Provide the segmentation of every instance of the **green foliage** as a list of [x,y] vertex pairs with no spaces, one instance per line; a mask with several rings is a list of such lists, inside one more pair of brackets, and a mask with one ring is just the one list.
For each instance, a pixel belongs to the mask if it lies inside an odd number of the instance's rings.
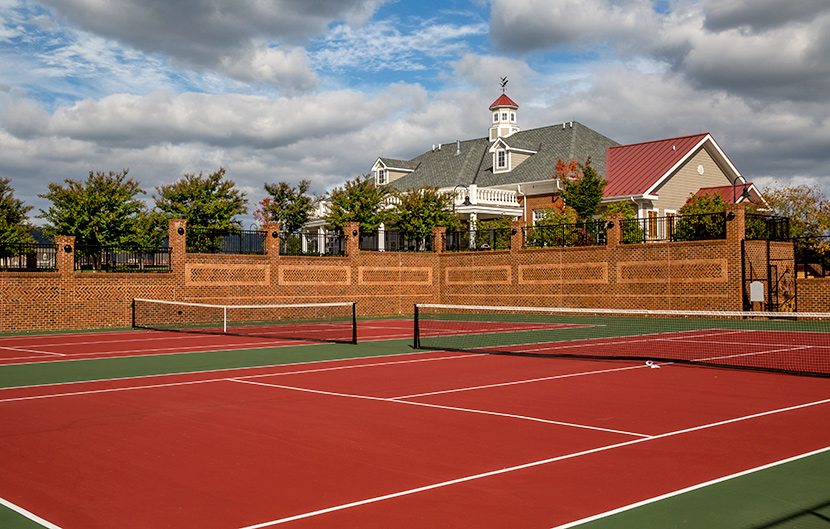
[[306,225],[317,202],[317,198],[307,194],[311,184],[309,180],[302,180],[295,188],[285,182],[264,185],[265,190],[270,196],[261,202],[261,214],[263,219],[279,222],[281,232],[290,233],[296,232]]
[[202,174],[185,174],[183,178],[173,184],[156,188],[158,195],[154,195],[157,209],[167,218],[179,218],[187,220],[188,227],[209,228],[224,230],[237,229],[242,225],[235,217],[246,213],[248,201],[244,192],[238,189],[233,181],[225,180],[225,168],[219,170],[206,176]]
[[140,247],[156,246],[163,235],[160,218],[150,213],[143,202],[136,197],[145,193],[139,186],[139,182],[127,177],[129,171],[126,169],[119,173],[90,172],[86,181],[65,180],[65,186],[55,183],[49,183],[47,193],[39,196],[48,200],[53,204],[45,211],[41,209],[39,217],[47,221],[43,231],[47,236],[64,235],[75,236],[77,245],[101,245],[120,250],[134,250]]
[[790,218],[790,236],[794,238],[800,237],[817,236],[830,234],[830,203],[818,186],[788,186],[778,185],[763,190],[763,195],[773,215]]
[[726,234],[725,214],[726,203],[720,195],[716,193],[712,195],[706,193],[702,195],[690,195],[683,207],[679,211],[681,217],[676,221],[674,229],[674,240],[683,241],[718,239],[725,238]]
[[202,174],[185,174],[183,178],[171,185],[157,187],[156,207],[166,219],[179,218],[187,220],[187,252],[215,253],[221,245],[223,235],[241,230],[241,222],[234,217],[247,213],[248,201],[244,192],[238,189],[233,181],[225,180],[225,168],[219,170],[206,176]]
[[569,206],[563,206],[556,204],[552,207],[547,209],[534,225],[527,231],[526,247],[561,247],[582,246],[594,243],[597,239],[598,224],[592,221],[584,222],[579,222],[578,215],[575,209]]
[[645,239],[645,231],[641,223],[637,220],[636,213],[632,206],[629,202],[616,202],[608,205],[604,213],[601,217],[602,221],[606,221],[609,214],[616,213],[622,214],[621,231],[622,229],[622,243],[629,244],[643,242]]
[[404,192],[394,193],[397,199],[391,211],[390,222],[392,228],[398,230],[404,239],[411,240],[415,239],[419,240],[431,237],[433,228],[443,226],[449,229],[455,229],[461,225],[452,210],[452,195],[438,192],[438,187],[423,187],[419,189],[409,189]]
[[603,195],[604,188],[607,183],[604,179],[600,178],[591,164],[590,156],[584,164],[578,164],[583,175],[573,178],[564,179],[564,188],[561,195],[565,203],[576,211],[579,219],[591,219],[595,214]]
[[15,199],[13,195],[14,191],[10,184],[10,179],[4,178],[0,178],[0,254],[4,253],[4,246],[7,250],[10,245],[14,245],[28,243],[34,243],[34,239],[29,235],[32,227],[27,218],[27,214],[33,207],[27,206],[21,200]]
[[507,250],[511,249],[511,219],[507,217],[500,217],[490,220],[480,220],[475,224],[476,234],[475,246],[482,249]]
[[390,195],[390,190],[384,186],[376,186],[372,175],[368,174],[346,182],[343,188],[336,188],[328,194],[329,210],[325,217],[328,229],[342,231],[345,222],[359,222],[361,231],[368,233],[377,231],[381,223],[387,223],[391,215],[390,211],[385,209],[385,201]]

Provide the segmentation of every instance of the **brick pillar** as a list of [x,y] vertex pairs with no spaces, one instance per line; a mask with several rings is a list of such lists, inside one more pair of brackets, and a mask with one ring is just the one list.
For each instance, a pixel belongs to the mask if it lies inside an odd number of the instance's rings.
[[279,259],[280,239],[279,224],[275,223],[267,223],[263,225],[262,230],[266,232],[264,244],[266,254],[271,259]]
[[624,216],[620,213],[611,213],[607,215],[606,224],[606,245],[609,247],[617,247],[621,243],[622,237],[622,233],[621,222]]
[[184,265],[186,258],[186,228],[187,221],[183,219],[168,219],[168,230],[169,246],[171,249],[171,271],[177,273],[184,273]]
[[743,288],[743,266],[742,243],[745,237],[745,206],[741,204],[727,204],[726,211],[726,226],[728,274],[728,284],[729,300],[726,310],[743,310],[744,293]]
[[447,227],[435,227],[432,229],[433,237],[433,252],[438,253],[444,253],[445,240],[447,229]]
[[343,224],[343,229],[345,237],[345,255],[348,256],[357,255],[359,252],[359,222],[347,222]]
[[524,227],[526,226],[526,222],[519,220],[511,221],[511,236],[510,251],[520,250],[524,248]]
[[75,240],[75,236],[55,236],[55,242],[57,246],[56,264],[58,271],[61,275],[70,275],[74,273],[74,260]]

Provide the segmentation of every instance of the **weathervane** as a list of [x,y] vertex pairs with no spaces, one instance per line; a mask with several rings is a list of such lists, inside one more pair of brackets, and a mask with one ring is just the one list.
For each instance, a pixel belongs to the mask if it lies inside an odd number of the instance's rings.
[[500,82],[501,88],[503,92],[504,94],[505,92],[505,88],[508,82],[508,81],[507,77],[500,77],[501,81]]

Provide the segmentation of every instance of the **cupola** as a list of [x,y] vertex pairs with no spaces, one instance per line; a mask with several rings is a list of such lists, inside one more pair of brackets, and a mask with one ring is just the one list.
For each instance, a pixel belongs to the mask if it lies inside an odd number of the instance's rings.
[[492,114],[492,120],[489,132],[489,140],[494,141],[500,137],[507,137],[517,132],[520,130],[517,124],[517,113],[518,105],[503,93],[489,108]]

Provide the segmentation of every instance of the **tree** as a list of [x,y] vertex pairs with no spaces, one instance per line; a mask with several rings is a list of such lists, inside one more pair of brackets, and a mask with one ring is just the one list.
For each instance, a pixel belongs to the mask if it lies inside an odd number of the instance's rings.
[[399,231],[404,239],[424,239],[432,236],[432,231],[434,227],[458,228],[460,223],[452,210],[453,197],[449,194],[439,192],[437,187],[423,187],[418,189],[409,189],[394,195],[397,199],[392,209],[390,220],[390,224]]
[[90,172],[86,181],[65,180],[65,186],[55,183],[49,183],[47,193],[39,196],[51,201],[52,205],[46,210],[41,210],[39,217],[47,221],[43,231],[48,236],[63,235],[75,236],[77,245],[95,245],[108,246],[118,249],[134,250],[143,245],[155,246],[159,241],[158,218],[149,213],[144,203],[137,196],[145,193],[138,182],[128,177],[128,168],[120,172]]
[[830,234],[830,202],[817,186],[787,186],[778,184],[772,187],[763,189],[763,195],[773,215],[790,218],[790,236],[794,238],[805,237],[815,237]]
[[9,250],[12,245],[31,243],[35,242],[30,233],[32,226],[27,219],[27,214],[33,207],[27,206],[20,200],[13,198],[14,191],[10,184],[10,179],[0,177],[0,255]]
[[591,160],[589,156],[584,164],[579,163],[578,166],[582,174],[573,174],[573,160],[569,166],[558,159],[557,168],[561,166],[567,169],[564,180],[564,188],[561,195],[565,203],[576,211],[580,219],[591,219],[596,212],[603,195],[603,191],[607,182],[599,176],[591,165]]
[[238,189],[233,181],[224,180],[226,170],[220,167],[218,171],[205,176],[201,172],[197,175],[185,173],[184,177],[172,185],[156,187],[158,195],[154,195],[157,209],[163,213],[166,218],[181,218],[187,221],[189,227],[212,228],[219,230],[232,230],[241,228],[241,222],[234,217],[247,213],[247,205],[248,201],[244,192]]
[[726,237],[726,222],[725,217],[726,203],[721,195],[716,193],[712,194],[705,193],[701,195],[690,195],[685,204],[679,210],[681,217],[677,220],[674,228],[675,240],[684,241],[695,240],[718,239]]
[[602,221],[605,222],[608,214],[614,213],[618,213],[622,214],[621,230],[622,232],[622,242],[628,244],[642,242],[645,240],[645,231],[643,227],[637,219],[635,210],[629,202],[616,202],[608,205],[604,213],[601,217]]
[[387,199],[391,192],[387,187],[375,185],[373,176],[369,174],[347,181],[343,188],[336,188],[328,194],[329,210],[325,217],[329,229],[342,232],[344,223],[349,222],[360,222],[360,229],[365,232],[373,232],[379,229],[380,224],[388,222],[391,216],[391,212],[385,208]]
[[285,182],[264,185],[265,190],[270,196],[260,202],[259,216],[255,213],[257,220],[277,221],[280,225],[280,231],[287,233],[297,232],[307,223],[316,204],[318,199],[307,194],[311,184],[309,180],[302,180],[295,188]]

